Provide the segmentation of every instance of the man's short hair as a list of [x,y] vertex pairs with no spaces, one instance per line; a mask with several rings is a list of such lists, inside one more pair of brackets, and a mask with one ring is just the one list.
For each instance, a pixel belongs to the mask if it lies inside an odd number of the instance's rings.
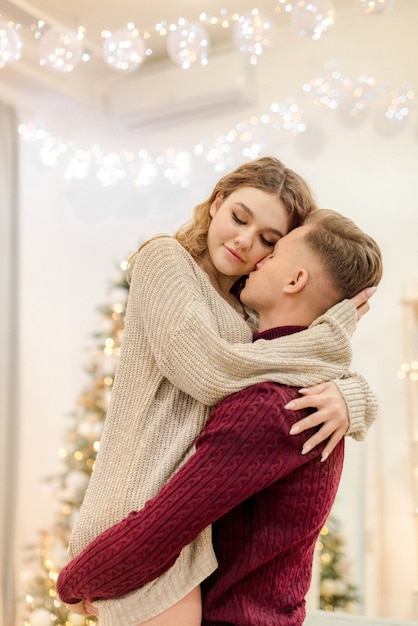
[[307,232],[305,239],[323,263],[332,282],[342,298],[351,298],[366,287],[377,286],[381,279],[383,268],[381,251],[374,239],[365,233],[350,219],[334,211],[326,209],[318,209],[309,214],[304,223],[315,226]]

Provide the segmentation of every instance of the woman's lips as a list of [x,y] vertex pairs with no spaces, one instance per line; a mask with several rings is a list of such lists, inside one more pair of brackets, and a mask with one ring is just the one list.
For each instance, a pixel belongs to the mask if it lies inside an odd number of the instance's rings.
[[235,251],[229,248],[228,246],[224,245],[225,248],[229,256],[233,258],[235,260],[241,263],[243,263],[245,262],[243,258]]

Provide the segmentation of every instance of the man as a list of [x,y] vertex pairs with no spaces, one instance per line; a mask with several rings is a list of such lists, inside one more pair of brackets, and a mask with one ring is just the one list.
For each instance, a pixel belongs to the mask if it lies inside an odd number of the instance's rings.
[[[183,547],[191,542],[206,526],[213,524],[213,541],[219,564],[217,571],[202,584],[203,626],[301,626],[305,616],[305,596],[309,587],[315,542],[335,499],[342,469],[344,442],[340,442],[326,463],[321,460],[322,445],[309,452],[303,444],[314,432],[307,431],[288,439],[289,426],[302,416],[287,410],[298,393],[296,389],[265,381],[228,397],[216,406],[196,444],[196,452],[162,490],[140,511],[133,513],[98,537],[60,573],[57,588],[63,602],[74,603],[82,599],[90,601],[121,596],[157,578],[174,563]],[[320,210],[313,213],[303,226],[292,231],[278,242],[273,253],[249,276],[241,295],[242,302],[259,313],[259,331],[253,339],[267,340],[302,330],[341,299],[351,297],[367,286],[377,286],[383,273],[379,247],[350,220],[332,211]]]

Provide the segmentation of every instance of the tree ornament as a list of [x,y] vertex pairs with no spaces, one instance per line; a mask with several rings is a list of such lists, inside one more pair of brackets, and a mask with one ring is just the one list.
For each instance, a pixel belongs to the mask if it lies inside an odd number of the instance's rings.
[[30,626],[52,626],[51,612],[46,609],[41,607],[36,609],[30,614],[29,618],[29,622]]
[[72,72],[82,59],[83,47],[80,38],[76,31],[69,29],[64,26],[57,26],[49,29],[42,37],[39,44],[40,64],[48,68],[59,72],[66,73]]
[[0,68],[1,68],[8,64],[18,61],[21,57],[21,53],[23,46],[22,40],[15,27],[4,21],[0,21]]
[[70,612],[68,616],[70,622],[72,626],[85,626],[86,622],[86,618],[82,615],[77,614]]
[[76,494],[79,492],[84,492],[87,487],[89,481],[89,477],[84,471],[78,470],[71,470],[67,475],[67,486]]
[[167,52],[172,61],[184,69],[188,69],[194,64],[207,65],[210,45],[210,39],[207,31],[202,24],[181,20],[174,30],[168,34],[166,44]]

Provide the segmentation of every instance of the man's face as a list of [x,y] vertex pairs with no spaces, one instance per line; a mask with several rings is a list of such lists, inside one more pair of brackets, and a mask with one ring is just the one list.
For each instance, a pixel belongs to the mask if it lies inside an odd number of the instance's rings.
[[293,230],[276,243],[273,253],[258,263],[256,270],[249,275],[241,295],[242,302],[260,313],[264,310],[277,306],[280,300],[284,285],[296,275],[299,267],[305,266],[307,255],[307,248],[304,244],[304,237],[310,226],[302,226]]

